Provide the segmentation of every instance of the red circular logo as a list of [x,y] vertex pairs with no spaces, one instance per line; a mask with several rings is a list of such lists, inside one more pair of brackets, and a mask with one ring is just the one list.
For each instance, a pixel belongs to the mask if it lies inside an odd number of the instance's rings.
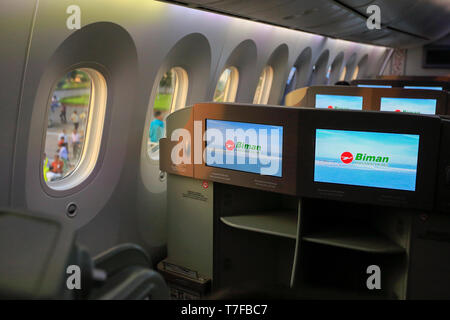
[[232,140],[228,140],[225,145],[226,149],[230,151],[234,150],[235,146],[235,144]]
[[329,109],[333,109],[333,106],[329,105],[331,106],[326,107]]
[[209,187],[209,183],[207,181],[203,181],[202,186],[205,190],[206,189]]
[[352,153],[348,152],[343,152],[341,155],[341,161],[346,164],[348,164],[352,162],[353,161],[353,157]]

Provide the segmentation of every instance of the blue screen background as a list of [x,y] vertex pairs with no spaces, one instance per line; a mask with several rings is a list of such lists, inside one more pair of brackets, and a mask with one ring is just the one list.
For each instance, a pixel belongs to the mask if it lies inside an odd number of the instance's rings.
[[[415,191],[419,142],[419,135],[357,131],[334,130],[316,129],[314,177],[314,182],[321,182],[370,187]],[[354,160],[347,165],[340,160],[342,152],[351,152],[355,160],[357,153],[361,153],[373,156],[389,157],[388,164],[378,165],[376,163]]]
[[333,106],[333,108],[341,109],[354,110],[362,110],[363,102],[363,97],[359,96],[354,96],[332,95],[328,95],[316,94],[316,108],[328,108],[328,106]]
[[[206,119],[207,140],[206,153],[206,165],[221,168],[241,171],[262,174],[262,168],[268,169],[271,165],[278,170],[269,175],[280,177],[282,176],[282,166],[283,126],[266,125],[250,123],[216,120]],[[235,130],[240,129],[244,130],[253,129],[258,134],[260,130],[266,130],[267,134],[267,139],[258,139],[257,144],[261,146],[262,152],[237,152],[236,148],[232,151],[227,150],[224,143],[227,141],[226,134],[227,129]],[[223,141],[210,141],[209,129],[216,129],[220,131],[224,137]],[[277,150],[271,146],[271,130],[275,130],[278,134],[277,145]],[[218,153],[223,163],[213,163],[212,153]],[[226,163],[227,156],[231,155],[232,163]],[[238,136],[232,140],[236,144],[240,140]],[[250,157],[257,161],[255,164],[249,162]],[[247,140],[246,142],[251,142]]]
[[433,90],[437,90],[442,91],[443,89],[442,87],[438,87],[422,86],[404,86],[404,89],[420,89]]
[[356,85],[359,87],[375,88],[392,88],[392,86],[388,85],[375,85],[361,84]]
[[417,113],[424,114],[435,114],[436,110],[436,99],[427,99],[405,98],[397,98],[381,97],[380,111],[392,111],[401,110],[401,112]]

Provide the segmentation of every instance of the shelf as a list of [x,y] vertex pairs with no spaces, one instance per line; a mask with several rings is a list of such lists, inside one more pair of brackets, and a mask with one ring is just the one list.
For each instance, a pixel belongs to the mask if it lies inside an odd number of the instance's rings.
[[303,241],[338,247],[372,253],[384,253],[389,254],[404,253],[405,249],[395,243],[386,237],[376,234],[372,231],[368,230],[353,230],[349,231],[335,230],[326,232],[313,234],[301,237]]
[[228,226],[240,229],[257,232],[283,237],[294,239],[297,239],[297,221],[298,219],[297,212],[293,211],[269,211],[271,212],[251,213],[253,214],[222,217],[219,219]]

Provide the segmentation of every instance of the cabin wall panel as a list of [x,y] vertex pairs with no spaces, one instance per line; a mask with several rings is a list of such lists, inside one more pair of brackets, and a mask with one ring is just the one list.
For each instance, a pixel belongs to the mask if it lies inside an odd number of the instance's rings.
[[[154,190],[144,183],[144,176],[159,174],[157,165],[151,170],[141,163],[149,160],[144,155],[143,140],[147,135],[149,116],[152,112],[155,85],[168,55],[180,40],[192,34],[198,34],[206,40],[210,48],[210,67],[207,77],[200,82],[195,76],[189,79],[192,91],[188,93],[188,104],[211,100],[218,79],[232,53],[243,41],[248,40],[254,43],[252,66],[240,71],[240,80],[244,79],[236,101],[252,103],[259,75],[276,48],[284,44],[288,50],[287,64],[273,88],[283,88],[291,68],[305,48],[311,47],[311,62],[316,61],[326,49],[330,52],[329,64],[340,51],[344,52],[344,66],[353,53],[357,62],[368,53],[368,66],[375,64],[384,52],[385,48],[342,41],[296,31],[155,1],[127,0],[79,0],[75,3],[81,7],[82,27],[98,22],[113,23],[127,32],[135,47],[135,53],[124,53],[122,59],[127,60],[132,54],[136,54],[137,67],[136,78],[131,82],[134,87],[112,88],[124,95],[124,91],[129,91],[133,94],[117,113],[123,121],[109,128],[107,152],[116,156],[102,163],[102,169],[107,175],[98,175],[90,187],[68,197],[57,199],[45,195],[40,187],[27,185],[28,174],[40,174],[23,170],[32,163],[34,167],[39,168],[39,159],[29,151],[38,149],[36,135],[41,133],[43,124],[34,123],[31,118],[40,81],[55,51],[76,30],[68,30],[66,26],[66,9],[74,0],[40,0],[31,45],[29,65],[25,74],[24,93],[18,124],[17,149],[14,159],[12,206],[41,211],[50,211],[58,215],[64,215],[64,205],[75,198],[82,209],[76,218],[68,221],[80,230],[79,241],[95,253],[122,242],[137,242],[151,252],[159,250],[165,243],[166,233],[164,212],[165,188]],[[6,128],[1,134],[11,134],[10,130],[15,131],[14,114],[20,111],[17,107],[9,116]],[[7,98],[17,102],[17,91],[11,90]],[[22,20],[23,30],[28,29],[30,17]],[[279,103],[282,94],[271,99],[271,103]],[[185,46],[186,50],[199,50],[193,44]],[[2,150],[1,163],[9,166]],[[95,38],[86,50],[96,46]],[[177,54],[176,58],[182,63],[183,55]],[[82,212],[90,212],[86,217]],[[311,71],[309,64],[308,77]]]
[[0,5],[0,41],[1,45],[0,56],[0,69],[2,75],[0,79],[0,161],[0,207],[6,207],[10,205],[10,193],[14,150],[16,139],[15,141],[17,127],[18,107],[20,100],[23,74],[26,62],[28,41],[30,34],[35,8],[35,1],[17,0],[1,0]]

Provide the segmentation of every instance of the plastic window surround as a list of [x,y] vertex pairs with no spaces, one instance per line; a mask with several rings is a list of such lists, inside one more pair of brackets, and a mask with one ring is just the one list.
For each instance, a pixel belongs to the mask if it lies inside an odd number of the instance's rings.
[[[186,103],[189,83],[188,74],[184,68],[180,67],[173,67],[167,72],[173,72],[174,76],[173,87],[173,93],[168,115],[169,114],[185,107]],[[151,127],[149,127],[145,136],[147,143],[147,152],[151,160],[159,161],[159,142],[152,142],[149,140],[148,133]],[[161,81],[159,78],[158,87]],[[165,126],[164,129],[165,132]]]
[[89,103],[89,112],[87,118],[86,130],[84,138],[84,144],[82,148],[80,159],[78,163],[71,173],[62,179],[54,181],[48,181],[47,186],[54,190],[69,190],[81,184],[92,172],[97,162],[100,151],[106,111],[107,89],[106,80],[100,72],[90,68],[78,68],[78,70],[85,72],[91,79],[91,93]]
[[[236,98],[237,91],[239,80],[239,73],[237,68],[232,66],[227,68],[222,72],[222,73],[220,77],[221,77],[222,77],[223,73],[229,71],[229,75],[226,81],[225,87],[223,93],[224,99],[223,97],[223,102],[234,102]],[[214,93],[215,96],[218,89],[219,82],[216,87],[215,94]]]
[[257,87],[253,101],[254,104],[267,104],[269,99],[270,93],[271,88],[273,80],[273,68],[270,66],[266,66],[263,70],[259,80],[258,87]]
[[352,80],[353,80],[357,79],[359,72],[359,66],[357,65],[354,70],[352,76]]
[[175,75],[175,80],[173,97],[170,109],[170,113],[181,109],[185,107],[186,103],[187,96],[188,90],[188,74],[183,68],[179,67],[175,67],[170,70],[173,71]]
[[346,76],[347,68],[348,67],[344,66],[341,72],[339,79],[339,81],[344,81]]

